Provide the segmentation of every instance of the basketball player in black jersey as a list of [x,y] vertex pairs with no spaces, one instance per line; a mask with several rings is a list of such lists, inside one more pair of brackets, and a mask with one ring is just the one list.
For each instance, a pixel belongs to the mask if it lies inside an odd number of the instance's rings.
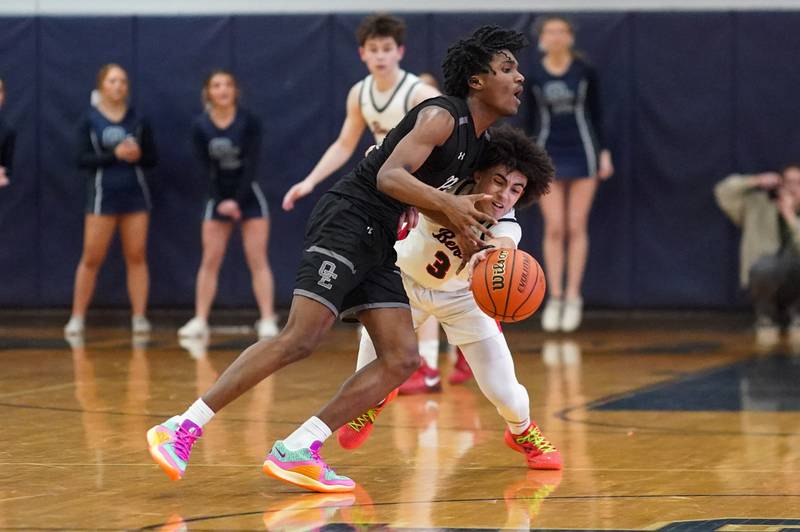
[[481,247],[476,235],[483,222],[497,223],[475,208],[475,202],[492,196],[477,195],[459,196],[444,192],[472,174],[484,142],[484,132],[499,118],[517,114],[524,78],[519,72],[515,53],[526,44],[522,33],[486,25],[449,48],[443,63],[445,96],[427,100],[411,110],[385,140],[319,201],[307,225],[303,253],[287,325],[277,337],[256,343],[241,354],[208,391],[185,412],[149,429],[147,436],[151,456],[173,480],[183,477],[193,444],[202,433],[202,428],[220,409],[282,367],[309,356],[338,317],[356,319],[364,325],[375,345],[378,358],[348,379],[335,397],[287,438],[276,442],[263,465],[264,473],[310,490],[325,492],[351,491],[355,485],[349,478],[337,475],[319,456],[321,444],[338,428],[384,398],[415,370],[419,361],[409,305],[395,261],[394,246],[398,222],[407,206],[415,206],[455,232],[466,260]]

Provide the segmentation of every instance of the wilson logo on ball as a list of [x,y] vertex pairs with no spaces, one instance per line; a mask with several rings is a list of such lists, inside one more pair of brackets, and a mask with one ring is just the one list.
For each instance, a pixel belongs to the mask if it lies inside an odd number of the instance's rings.
[[492,266],[492,290],[503,290],[505,287],[505,273],[506,269],[505,266],[509,254],[507,250],[500,250],[497,261]]
[[475,302],[480,309],[494,319],[505,322],[513,322],[525,319],[534,313],[542,303],[546,289],[545,277],[540,265],[534,258],[522,250],[509,248],[492,250],[486,257],[475,266],[472,277],[471,288]]

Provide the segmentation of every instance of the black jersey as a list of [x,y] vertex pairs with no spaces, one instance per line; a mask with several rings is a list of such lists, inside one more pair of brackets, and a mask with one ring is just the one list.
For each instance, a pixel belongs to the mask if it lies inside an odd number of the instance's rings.
[[192,131],[193,141],[197,157],[208,167],[209,181],[209,195],[213,200],[233,199],[242,204],[248,196],[253,194],[252,185],[255,181],[261,141],[261,125],[259,119],[242,108],[238,108],[234,119],[228,127],[221,129],[214,124],[207,112],[194,120]]
[[454,117],[455,123],[453,132],[442,146],[437,146],[418,170],[413,173],[419,180],[435,188],[446,190],[460,182],[471,177],[483,148],[485,135],[476,137],[474,124],[465,99],[449,96],[438,96],[424,101],[409,111],[396,127],[389,132],[381,145],[375,149],[348,174],[332,187],[331,191],[346,197],[373,217],[393,228],[406,205],[377,190],[377,173],[402,138],[412,130],[416,123],[419,112],[426,107],[435,106],[446,109]]

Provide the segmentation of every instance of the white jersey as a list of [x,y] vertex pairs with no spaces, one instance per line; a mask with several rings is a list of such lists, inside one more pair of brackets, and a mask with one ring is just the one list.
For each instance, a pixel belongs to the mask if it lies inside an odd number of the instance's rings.
[[[404,274],[420,285],[429,289],[450,292],[469,288],[468,272],[465,267],[459,274],[455,274],[462,261],[462,255],[451,230],[437,224],[421,214],[418,226],[412,230],[404,240],[398,241],[395,245],[397,256],[397,265]],[[521,227],[515,217],[515,211],[512,209],[501,218],[496,225],[490,227],[495,238],[506,237],[512,239],[517,246],[522,236]],[[458,194],[470,194],[472,186],[460,187]]]
[[411,96],[420,81],[416,75],[400,70],[401,79],[394,89],[384,93],[378,92],[374,84],[373,76],[369,75],[362,80],[359,92],[359,103],[362,115],[367,125],[374,136],[376,144],[380,144],[388,132],[398,124],[411,107]]

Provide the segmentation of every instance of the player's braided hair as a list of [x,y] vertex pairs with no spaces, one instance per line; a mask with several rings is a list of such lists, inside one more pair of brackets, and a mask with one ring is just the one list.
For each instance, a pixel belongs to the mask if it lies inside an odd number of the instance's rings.
[[518,207],[524,207],[529,205],[549,191],[549,186],[555,174],[554,166],[547,152],[537,144],[521,130],[506,124],[493,127],[488,130],[490,139],[486,144],[483,152],[476,166],[478,171],[483,171],[498,165],[503,165],[512,171],[517,171],[526,176],[528,180],[523,193],[517,203]]
[[490,63],[495,54],[503,50],[508,50],[514,54],[528,44],[522,33],[494,25],[487,25],[479,28],[467,39],[460,40],[448,48],[442,64],[444,83],[444,90],[446,94],[463,98],[468,95],[469,87],[468,83],[471,76],[481,73],[491,72]]

